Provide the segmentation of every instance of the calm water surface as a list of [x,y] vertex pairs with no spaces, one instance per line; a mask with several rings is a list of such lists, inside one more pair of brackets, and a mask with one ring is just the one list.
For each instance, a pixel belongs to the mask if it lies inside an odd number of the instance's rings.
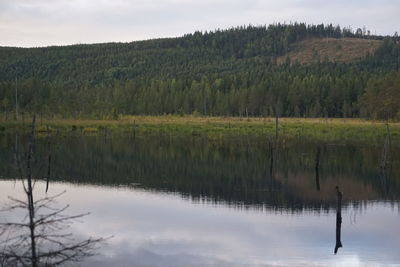
[[[379,167],[382,151],[381,144],[358,145],[311,143],[287,141],[274,146],[266,140],[241,139],[221,141],[208,141],[200,137],[186,138],[171,138],[163,136],[140,138],[128,136],[73,136],[51,138],[53,161],[53,177],[49,194],[67,191],[57,202],[71,205],[69,213],[91,212],[91,214],[72,226],[71,231],[82,238],[90,236],[114,236],[99,251],[99,255],[86,260],[81,266],[240,266],[244,265],[259,266],[372,266],[387,265],[400,266],[400,212],[399,208],[400,192],[398,149],[392,148],[390,168],[383,173]],[[0,205],[5,204],[8,195],[23,197],[20,183],[14,181],[13,155],[15,136],[4,136],[0,137]],[[334,255],[336,240],[336,184],[343,193],[342,222],[340,230],[343,247]],[[46,168],[40,168],[47,153],[47,140],[40,137],[35,148],[35,167],[40,177]],[[45,184],[38,182],[36,196],[44,196]],[[0,219],[11,220],[15,214],[2,213]],[[320,155],[318,172],[315,166],[318,151]],[[20,147],[27,140],[22,137]]]

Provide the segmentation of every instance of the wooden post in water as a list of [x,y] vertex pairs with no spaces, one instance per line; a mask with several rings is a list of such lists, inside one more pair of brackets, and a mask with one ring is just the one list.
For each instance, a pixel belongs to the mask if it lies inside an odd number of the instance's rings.
[[340,191],[338,186],[336,186],[337,203],[336,212],[336,242],[334,252],[336,254],[339,248],[342,247],[341,238],[341,228],[342,218],[341,214],[342,202],[342,194]]

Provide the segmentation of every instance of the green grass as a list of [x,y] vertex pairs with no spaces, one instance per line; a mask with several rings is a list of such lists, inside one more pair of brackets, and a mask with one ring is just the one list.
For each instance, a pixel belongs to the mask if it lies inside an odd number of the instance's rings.
[[[238,137],[275,138],[275,118],[253,118],[219,117],[167,116],[124,116],[117,120],[71,120],[67,119],[45,120],[38,120],[37,125],[38,132],[53,132],[90,134],[115,133],[125,132],[137,135],[151,135],[164,134],[176,136],[183,135],[188,136],[204,136],[212,140],[230,137]],[[330,142],[382,142],[387,134],[386,123],[382,122],[357,119],[314,119],[292,118],[279,118],[279,138],[284,139],[290,139],[299,138]],[[0,128],[2,132],[13,131],[17,130],[22,131],[29,129],[29,124],[26,119],[25,122],[17,121],[0,121]],[[400,144],[400,123],[389,123],[392,144]]]

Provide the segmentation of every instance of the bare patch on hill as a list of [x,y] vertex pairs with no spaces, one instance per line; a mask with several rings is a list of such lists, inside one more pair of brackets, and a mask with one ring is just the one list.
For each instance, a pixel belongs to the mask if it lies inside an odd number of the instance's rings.
[[283,64],[288,56],[292,63],[297,61],[302,64],[315,63],[319,61],[340,62],[351,62],[373,54],[377,48],[381,45],[382,41],[378,40],[372,40],[357,38],[343,38],[339,39],[331,38],[311,38],[291,45],[287,54],[277,58],[277,64]]

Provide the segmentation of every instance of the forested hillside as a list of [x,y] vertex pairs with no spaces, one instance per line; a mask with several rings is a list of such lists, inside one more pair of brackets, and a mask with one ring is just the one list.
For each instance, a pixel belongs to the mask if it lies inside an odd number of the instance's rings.
[[[267,26],[248,26],[210,32],[196,32],[182,37],[123,43],[114,43],[37,48],[22,48],[0,47],[0,107],[6,117],[12,117],[11,113],[15,108],[15,88],[18,87],[18,105],[21,111],[27,113],[35,112],[50,116],[98,118],[116,118],[120,114],[191,114],[241,116],[272,116],[277,112],[280,116],[337,117],[400,118],[400,95],[399,68],[400,40],[397,34],[390,37],[374,36],[361,29],[355,30],[329,25],[279,24]],[[332,47],[324,48],[319,40],[338,40],[333,54]],[[346,52],[357,56],[347,57]]]

